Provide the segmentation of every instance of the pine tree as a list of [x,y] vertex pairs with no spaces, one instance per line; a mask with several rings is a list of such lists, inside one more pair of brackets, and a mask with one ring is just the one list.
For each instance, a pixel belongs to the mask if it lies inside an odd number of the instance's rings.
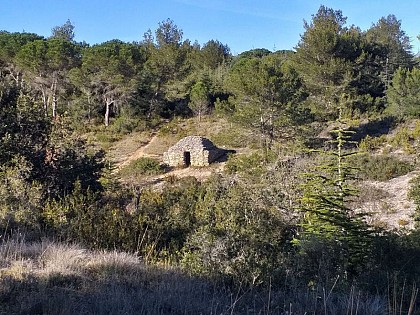
[[387,91],[388,103],[387,112],[394,115],[402,118],[406,116],[419,117],[420,115],[420,69],[414,68],[411,70],[399,68],[393,77],[392,84]]
[[349,163],[348,157],[358,152],[345,152],[345,146],[350,144],[350,131],[345,130],[341,120],[341,112],[340,110],[339,127],[334,131],[338,137],[331,142],[337,146],[335,151],[323,152],[326,162],[320,166],[313,172],[303,174],[307,181],[303,186],[303,196],[301,200],[301,208],[303,215],[300,237],[296,242],[304,251],[307,244],[314,241],[321,242],[330,253],[335,253],[336,273],[342,271],[343,275],[351,275],[356,273],[363,264],[370,248],[371,232],[363,218],[363,214],[355,213],[348,205],[349,201],[357,195],[357,190],[351,184],[351,180],[355,179],[357,169]]

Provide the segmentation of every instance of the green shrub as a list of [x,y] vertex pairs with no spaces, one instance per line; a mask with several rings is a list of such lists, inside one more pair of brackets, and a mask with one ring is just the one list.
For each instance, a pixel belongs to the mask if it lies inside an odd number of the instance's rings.
[[379,149],[386,144],[386,137],[387,136],[383,135],[379,137],[372,137],[368,135],[363,139],[362,139],[359,145],[359,149],[362,151],[367,152],[372,152]]
[[147,129],[148,128],[145,120],[137,117],[133,118],[125,116],[119,116],[110,126],[111,131],[112,131],[119,134],[124,135],[128,134],[134,131],[143,131]]
[[18,156],[12,160],[10,166],[0,165],[0,227],[3,233],[8,232],[8,229],[18,229],[30,231],[39,230],[40,224],[40,214],[42,198],[43,193],[41,184],[34,181],[30,182],[30,175],[33,166],[25,158]]
[[411,133],[408,129],[407,127],[401,127],[391,140],[390,142],[393,147],[397,148],[401,148],[408,153],[412,153],[413,148],[411,142],[412,138],[412,134]]
[[[290,237],[291,229],[290,222],[283,213],[271,204],[271,198],[266,198],[268,193],[261,197],[261,192],[243,181],[238,183],[229,177],[215,176],[206,183],[205,190],[201,192],[202,196],[197,202],[196,211],[197,226],[189,233],[182,251],[183,255],[181,265],[189,272],[208,276],[219,280],[232,281],[246,285],[254,285],[272,279],[276,279],[282,276],[285,250],[290,244]],[[283,197],[276,195],[276,204],[281,201]]]
[[97,141],[99,141],[104,149],[108,148],[115,142],[121,140],[122,136],[117,134],[105,131],[103,132],[97,132],[95,135]]
[[410,183],[410,188],[408,193],[408,197],[412,200],[413,200],[416,206],[415,214],[414,215],[415,225],[418,230],[420,226],[420,176],[417,176],[411,180]]
[[240,156],[234,155],[230,156],[225,166],[226,173],[231,174],[237,173],[253,175],[261,174],[264,170],[265,160],[262,154],[256,152],[249,155],[244,155]]
[[412,137],[413,135],[414,140],[419,140],[420,138],[420,121],[417,120],[415,123],[415,124],[414,128],[412,132]]
[[182,130],[181,121],[180,119],[176,118],[175,118],[159,129],[159,136],[177,135],[181,135],[178,137],[182,137],[186,135],[185,133],[186,132]]
[[363,155],[357,155],[352,157],[352,161],[355,166],[359,168],[359,174],[362,179],[371,180],[384,181],[389,180],[396,177],[404,175],[414,170],[414,165],[404,161],[402,161],[397,158],[390,155],[374,155],[367,154]]
[[130,163],[129,165],[122,169],[120,174],[123,176],[126,175],[136,176],[147,175],[156,175],[163,174],[165,170],[163,166],[156,160],[152,158],[144,157],[142,157]]
[[249,134],[249,132],[245,130],[238,126],[233,125],[226,129],[220,130],[222,131],[211,137],[214,143],[219,146],[224,146],[234,148],[242,148],[246,147],[255,146],[259,142],[256,138]]

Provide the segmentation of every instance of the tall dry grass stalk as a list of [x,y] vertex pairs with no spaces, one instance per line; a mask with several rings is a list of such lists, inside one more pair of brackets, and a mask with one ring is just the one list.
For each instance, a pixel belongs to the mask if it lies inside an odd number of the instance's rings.
[[368,295],[353,287],[347,292],[339,291],[338,286],[339,278],[329,289],[318,286],[308,289],[298,285],[296,279],[289,277],[283,289],[275,288],[271,285],[266,288],[259,287],[245,288],[241,286],[234,288],[225,287],[203,278],[189,276],[178,270],[147,265],[137,256],[116,251],[89,251],[77,245],[53,242],[46,240],[36,243],[25,242],[23,238],[5,240],[0,243],[0,314],[60,314],[64,315],[85,314],[137,314],[225,315],[244,314],[248,315],[303,314],[312,314],[381,315],[385,314],[410,315],[414,314],[418,289],[414,286],[411,291],[411,297],[406,299],[408,290],[404,289],[404,299],[400,292],[389,297],[387,306],[387,295]]

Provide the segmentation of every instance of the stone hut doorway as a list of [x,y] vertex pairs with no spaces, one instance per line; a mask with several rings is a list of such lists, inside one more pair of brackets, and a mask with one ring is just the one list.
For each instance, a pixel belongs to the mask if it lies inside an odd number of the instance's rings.
[[192,166],[191,165],[191,153],[189,151],[185,151],[184,154],[184,163],[186,167]]

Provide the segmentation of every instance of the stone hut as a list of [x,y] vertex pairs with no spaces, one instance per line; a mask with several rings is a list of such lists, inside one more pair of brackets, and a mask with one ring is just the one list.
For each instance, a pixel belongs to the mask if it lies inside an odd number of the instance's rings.
[[210,140],[199,136],[189,136],[182,139],[163,154],[163,161],[170,166],[175,167],[202,166],[206,166],[215,161],[223,155],[225,151],[216,147]]

